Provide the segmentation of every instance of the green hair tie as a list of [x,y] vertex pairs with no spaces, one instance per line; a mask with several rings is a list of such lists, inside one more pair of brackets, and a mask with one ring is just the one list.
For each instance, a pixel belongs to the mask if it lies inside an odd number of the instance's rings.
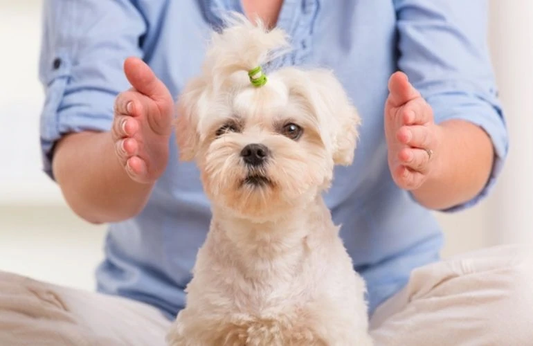
[[266,84],[267,80],[267,76],[262,72],[262,70],[261,66],[257,66],[257,67],[249,71],[248,73],[250,80],[251,84],[255,87],[260,87]]

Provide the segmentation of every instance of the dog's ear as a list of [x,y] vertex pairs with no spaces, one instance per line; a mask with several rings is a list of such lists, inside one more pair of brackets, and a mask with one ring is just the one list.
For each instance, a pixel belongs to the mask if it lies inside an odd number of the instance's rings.
[[177,117],[175,121],[176,133],[176,137],[181,161],[190,161],[194,159],[198,150],[200,139],[198,128],[198,124],[202,108],[201,101],[205,88],[205,83],[201,78],[197,78],[189,83],[183,93],[179,97],[177,105]]
[[355,107],[349,103],[347,99],[339,102],[345,102],[336,113],[332,113],[337,119],[337,127],[334,131],[333,137],[334,139],[334,144],[333,159],[336,164],[348,166],[352,163],[358,138],[358,132],[357,128],[360,123],[360,118]]
[[310,73],[311,84],[316,88],[313,101],[324,131],[326,131],[329,138],[333,160],[335,164],[344,165],[349,165],[352,163],[358,137],[358,127],[361,121],[356,109],[350,101],[344,89],[341,84],[331,71],[323,70],[315,70]]

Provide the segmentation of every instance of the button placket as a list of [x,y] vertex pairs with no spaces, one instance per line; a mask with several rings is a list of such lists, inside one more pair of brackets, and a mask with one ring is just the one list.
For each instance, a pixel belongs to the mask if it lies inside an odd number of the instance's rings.
[[298,26],[298,30],[299,43],[298,41],[299,48],[296,54],[295,63],[300,64],[304,63],[307,59],[311,53],[312,49],[312,37],[315,21],[317,15],[318,9],[318,0],[303,0],[301,11],[302,9],[301,18]]

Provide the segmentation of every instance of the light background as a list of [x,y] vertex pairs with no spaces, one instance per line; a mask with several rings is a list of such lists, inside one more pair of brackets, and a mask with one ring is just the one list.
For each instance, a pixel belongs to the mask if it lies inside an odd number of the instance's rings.
[[[57,187],[41,172],[38,135],[39,114],[43,100],[43,93],[37,78],[37,64],[40,44],[41,0],[0,0],[0,270],[8,270],[40,279],[86,289],[94,289],[93,270],[101,258],[105,227],[90,225],[76,217],[66,206]],[[447,243],[442,255],[447,256],[501,243],[520,243],[533,245],[533,138],[531,134],[533,126],[533,2],[529,0],[492,0],[489,34],[493,60],[502,98],[507,114],[512,143],[510,156],[497,188],[490,198],[476,207],[460,214],[437,215],[445,231]]]

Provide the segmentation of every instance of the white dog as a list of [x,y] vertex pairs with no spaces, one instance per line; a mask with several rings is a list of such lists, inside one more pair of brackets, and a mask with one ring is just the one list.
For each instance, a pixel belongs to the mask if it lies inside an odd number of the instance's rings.
[[287,46],[285,34],[277,28],[269,32],[260,24],[256,26],[238,16],[222,33],[214,35],[202,75],[191,82],[178,100],[177,138],[182,160],[195,160],[200,169],[205,191],[212,202],[213,217],[209,234],[198,255],[193,278],[187,288],[187,307],[180,312],[167,339],[172,346],[239,346],[318,345],[361,346],[371,345],[368,328],[364,281],[356,273],[320,193],[330,186],[334,164],[348,165],[352,162],[357,136],[358,115],[341,86],[332,73],[322,70],[304,71],[290,67],[273,72],[266,78],[259,67],[274,57],[273,52]]

